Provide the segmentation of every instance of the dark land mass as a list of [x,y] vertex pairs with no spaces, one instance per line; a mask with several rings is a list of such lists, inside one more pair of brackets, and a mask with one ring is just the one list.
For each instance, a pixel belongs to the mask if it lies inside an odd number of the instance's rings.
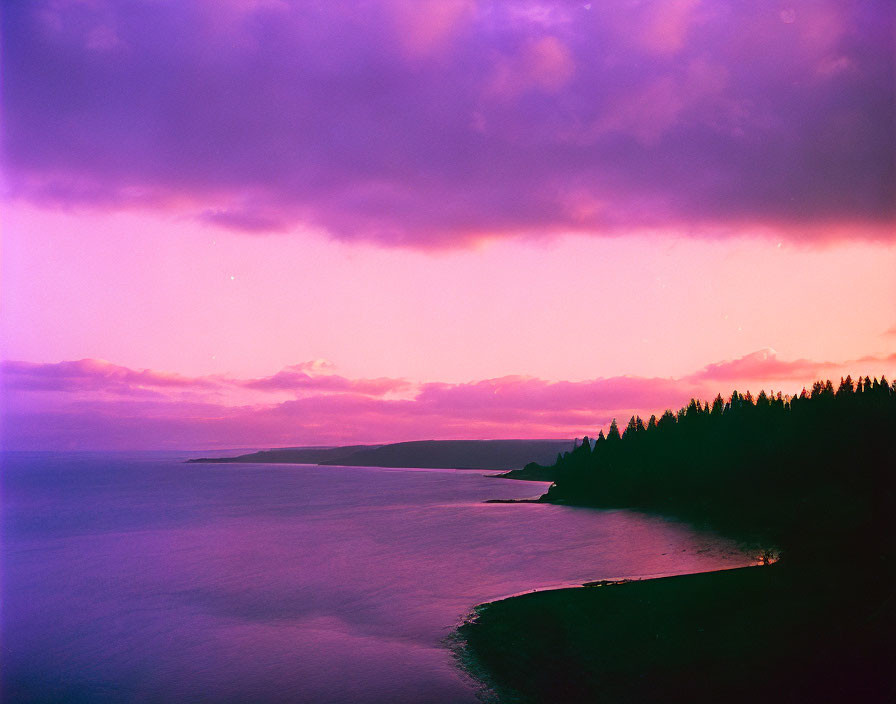
[[884,582],[864,573],[861,578],[838,572],[838,565],[812,575],[781,564],[585,588],[535,592],[478,607],[474,622],[461,626],[459,656],[469,671],[496,690],[502,702],[692,702],[896,702],[893,684],[893,611]]
[[635,416],[621,434],[614,421],[609,434],[562,455],[549,469],[554,483],[541,501],[604,508],[631,508],[677,518],[736,538],[777,562],[770,566],[526,595],[479,607],[476,617],[459,629],[458,651],[468,670],[495,688],[505,702],[896,702],[895,560],[896,556],[896,384],[864,378],[856,385],[847,377],[836,391],[830,381],[796,397],[738,394],[706,404],[693,400],[686,409],[644,422]]
[[485,501],[484,503],[547,503],[538,498],[535,499],[490,499]]
[[528,481],[542,481],[553,482],[557,475],[557,470],[556,465],[552,466],[545,466],[536,462],[529,462],[523,468],[511,470],[498,475],[490,475],[497,478],[512,479]]
[[[522,466],[533,459],[548,462],[553,460],[559,453],[572,447],[573,440],[462,440],[442,441],[430,440],[397,443],[357,452],[351,455],[351,463],[360,466],[449,468],[470,469],[503,469]],[[328,461],[323,464],[333,464],[336,462]]]
[[632,508],[678,518],[740,539],[779,547],[789,562],[816,563],[849,556],[876,571],[891,566],[896,553],[894,518],[896,507],[896,390],[885,381],[866,379],[858,386],[845,379],[835,393],[832,382],[817,382],[811,391],[792,398],[761,393],[755,398],[735,391],[727,401],[718,395],[710,405],[693,399],[687,407],[645,422],[634,416],[621,434],[614,421],[606,438],[601,433],[595,443],[584,442],[574,450],[563,454],[551,469],[554,483],[543,498],[547,501],[604,508]]
[[372,449],[380,446],[372,445],[347,446],[323,448],[315,447],[281,448],[261,451],[233,457],[213,458],[202,458],[186,460],[190,463],[283,463],[318,464],[330,461],[338,464],[358,451]]
[[268,450],[230,458],[206,458],[187,460],[194,463],[269,462],[407,468],[444,468],[500,470],[522,466],[533,459],[546,463],[554,461],[558,454],[573,447],[573,440],[428,440],[379,445],[326,448],[292,448]]

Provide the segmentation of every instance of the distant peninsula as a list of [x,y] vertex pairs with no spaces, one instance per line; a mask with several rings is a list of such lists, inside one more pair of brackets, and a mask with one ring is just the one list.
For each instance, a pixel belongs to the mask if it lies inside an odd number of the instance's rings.
[[533,461],[543,465],[552,464],[557,461],[559,455],[574,448],[575,440],[536,440],[502,439],[498,440],[426,440],[377,445],[357,445],[333,447],[301,447],[272,449],[231,457],[189,459],[188,463],[286,463],[404,468],[439,468],[505,470],[518,469]]

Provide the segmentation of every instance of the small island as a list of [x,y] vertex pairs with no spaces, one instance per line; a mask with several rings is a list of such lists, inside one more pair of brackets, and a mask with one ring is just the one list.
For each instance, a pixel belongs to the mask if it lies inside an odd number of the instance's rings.
[[540,501],[604,508],[629,508],[668,516],[734,537],[755,550],[760,566],[710,573],[533,593],[481,606],[458,631],[457,655],[468,671],[495,690],[503,700],[526,702],[888,702],[896,700],[894,591],[896,451],[896,385],[880,379],[846,377],[836,389],[829,380],[797,395],[735,393],[708,403],[693,399],[686,408],[644,421],[634,416],[621,433],[614,420],[608,433],[562,454],[552,466],[528,465],[517,477],[548,479],[554,483]]

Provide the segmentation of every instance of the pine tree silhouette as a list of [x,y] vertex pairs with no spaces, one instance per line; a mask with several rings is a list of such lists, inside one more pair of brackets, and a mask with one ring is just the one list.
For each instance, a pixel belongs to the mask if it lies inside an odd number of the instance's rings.
[[862,556],[877,562],[894,556],[893,541],[882,538],[891,534],[896,474],[896,383],[865,377],[856,386],[849,375],[841,380],[836,393],[830,380],[819,381],[793,398],[762,390],[756,398],[733,391],[727,402],[718,394],[711,406],[694,399],[676,414],[667,409],[658,420],[654,415],[647,424],[633,415],[622,435],[614,418],[605,439],[601,430],[592,450],[589,443],[558,458],[556,480],[544,499],[597,506],[636,508],[670,514],[746,538],[775,542],[794,560],[824,559],[832,554]]

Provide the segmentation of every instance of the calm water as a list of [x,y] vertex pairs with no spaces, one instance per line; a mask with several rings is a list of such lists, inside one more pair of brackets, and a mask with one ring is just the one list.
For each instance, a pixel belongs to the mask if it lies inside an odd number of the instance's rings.
[[685,572],[736,566],[750,561],[729,543],[668,522],[622,511],[605,512],[548,505],[480,503],[486,498],[518,498],[539,495],[547,485],[488,478],[485,472],[278,465],[184,465],[183,455],[89,455],[11,454],[3,457],[2,679],[6,701],[409,702],[476,702],[475,687],[456,668],[443,640],[476,603],[527,590],[604,578]]

